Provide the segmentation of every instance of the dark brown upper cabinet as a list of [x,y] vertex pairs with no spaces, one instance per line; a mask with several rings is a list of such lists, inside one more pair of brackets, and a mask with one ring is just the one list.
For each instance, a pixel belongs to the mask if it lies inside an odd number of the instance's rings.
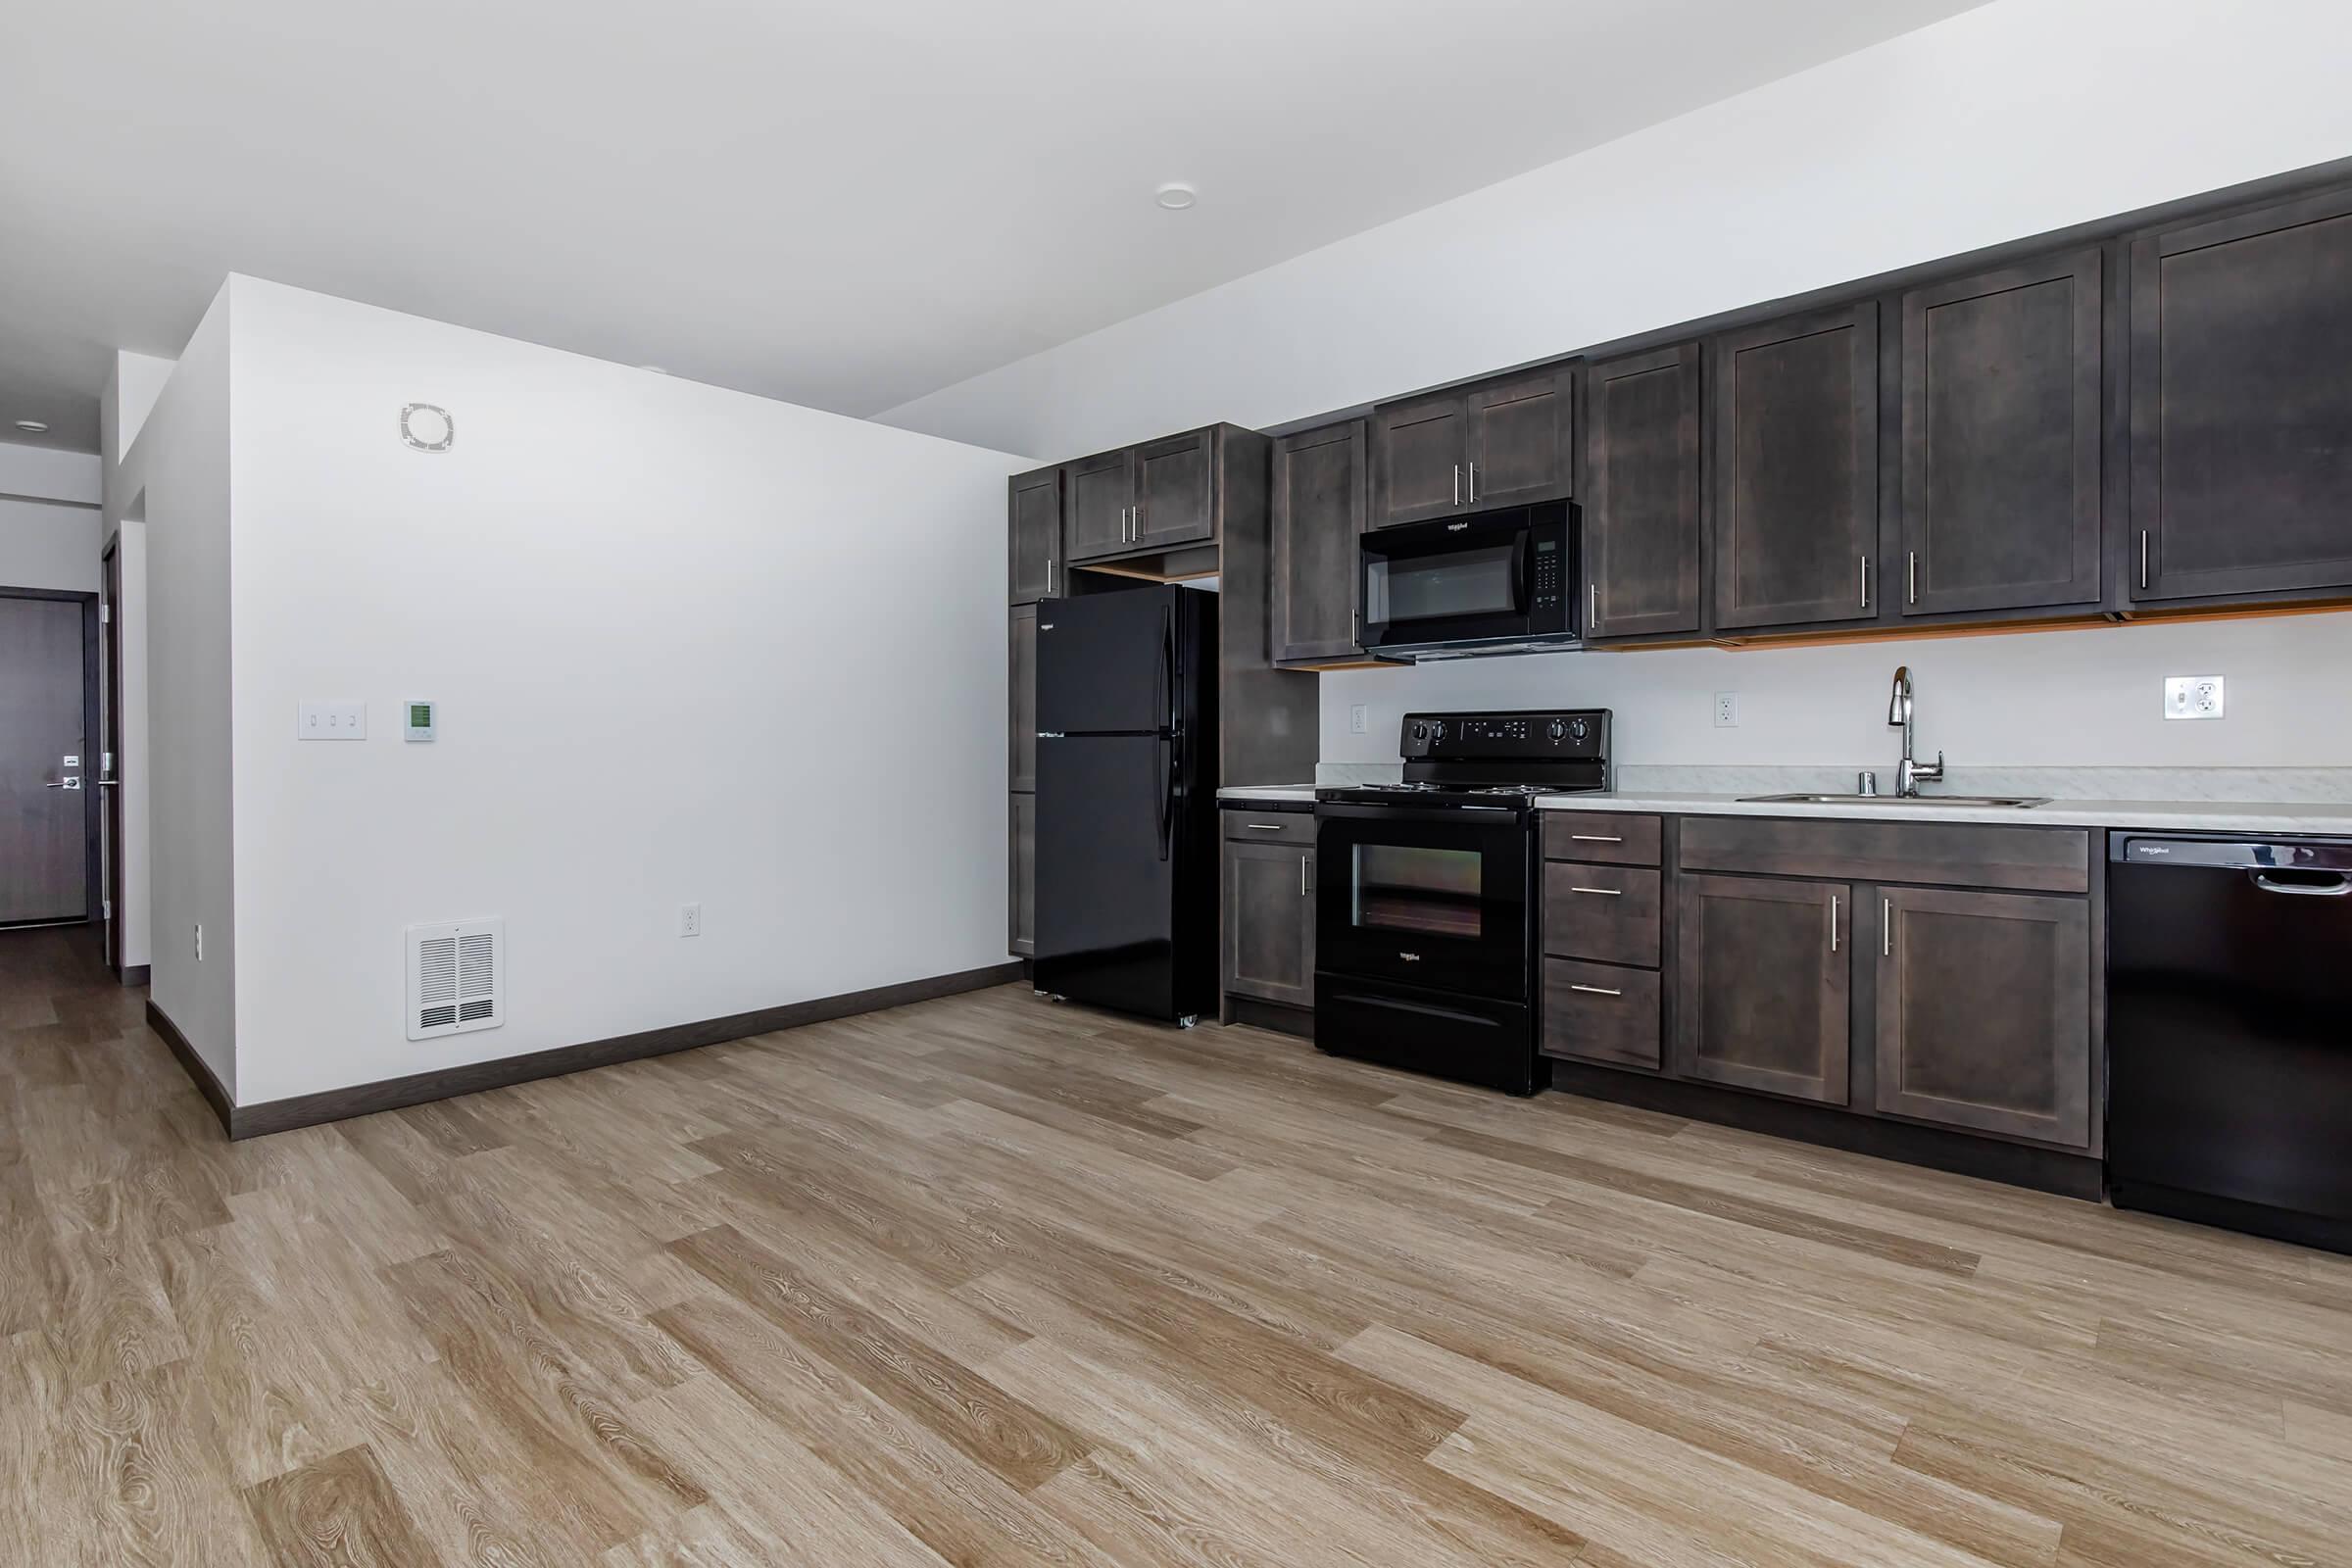
[[2352,590],[2352,191],[2339,190],[2203,222],[2160,229],[2135,237],[2130,251],[2131,431],[2131,534],[2125,559],[2129,596],[2135,601],[2272,596]]
[[2083,1149],[2090,1143],[2092,965],[2087,904],[2082,899],[1914,888],[1882,889],[1877,922],[1877,960],[1876,1105],[1881,1112]]
[[1012,476],[1008,481],[1009,550],[1009,602],[1016,605],[1060,596],[1066,557],[1062,541],[1061,488],[1062,470],[1057,466]]
[[1118,555],[1132,548],[1130,537],[1135,492],[1132,453],[1124,450],[1081,460],[1066,466],[1068,558],[1075,563]]
[[1134,507],[1130,527],[1130,546],[1158,549],[1208,541],[1214,534],[1213,432],[1205,429],[1138,446],[1133,453],[1135,483]]
[[2088,249],[1913,290],[1902,296],[1901,509],[1900,610],[1907,615],[2097,604],[2101,597],[2101,256]]
[[1848,1102],[1853,889],[1844,883],[1771,880],[1685,873],[1680,876],[1677,950],[1679,999],[1675,1068],[1684,1076],[1843,1106]]
[[1583,493],[1588,640],[1701,631],[1701,554],[1700,347],[1685,344],[1592,366],[1586,374],[1588,454]]
[[1574,368],[1560,365],[1375,407],[1371,427],[1371,527],[1382,527],[1477,510],[1557,499],[1574,494]]
[[1367,504],[1367,422],[1355,419],[1275,439],[1271,453],[1271,654],[1275,662],[1305,662],[1349,659],[1359,654],[1357,615],[1360,576],[1357,541],[1365,526]]
[[1714,626],[1726,630],[1871,619],[1878,614],[1878,336],[1876,302],[1865,302],[1727,333],[1711,345],[1716,371],[1710,409],[1713,485]]

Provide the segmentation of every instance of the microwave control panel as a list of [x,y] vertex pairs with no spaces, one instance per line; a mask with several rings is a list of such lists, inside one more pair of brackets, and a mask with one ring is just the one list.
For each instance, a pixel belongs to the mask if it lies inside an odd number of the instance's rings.
[[1532,591],[1533,606],[1537,608],[1556,607],[1563,602],[1563,564],[1565,556],[1556,538],[1538,538],[1533,545],[1534,565]]

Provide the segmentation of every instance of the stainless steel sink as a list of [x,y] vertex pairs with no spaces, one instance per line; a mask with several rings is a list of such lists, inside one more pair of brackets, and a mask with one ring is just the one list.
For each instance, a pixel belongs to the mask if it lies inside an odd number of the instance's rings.
[[1877,795],[1823,793],[1788,793],[1740,798],[1743,804],[1883,805],[1904,807],[1952,807],[2025,809],[2049,803],[2047,797],[2008,797],[1946,795],[1908,797]]

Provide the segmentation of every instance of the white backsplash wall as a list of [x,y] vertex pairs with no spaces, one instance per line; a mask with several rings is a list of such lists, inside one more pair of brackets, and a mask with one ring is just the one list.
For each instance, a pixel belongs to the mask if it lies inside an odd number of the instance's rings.
[[[1396,761],[1399,719],[1406,710],[1592,706],[1614,710],[1616,760],[1622,765],[1878,766],[1888,789],[1900,739],[1886,723],[1891,674],[1899,663],[1912,667],[1919,755],[1947,754],[1956,789],[1972,766],[2253,768],[2352,766],[2352,612],[2163,625],[2145,624],[1804,648],[1578,653],[1457,661],[1407,668],[1332,671],[1321,676],[1321,757],[1325,762]],[[2170,721],[2161,716],[2164,676],[2224,675],[2228,716],[2218,721]],[[1739,693],[1739,727],[1716,728],[1713,697],[1722,691]],[[1350,709],[1367,706],[1366,734],[1350,733]]]

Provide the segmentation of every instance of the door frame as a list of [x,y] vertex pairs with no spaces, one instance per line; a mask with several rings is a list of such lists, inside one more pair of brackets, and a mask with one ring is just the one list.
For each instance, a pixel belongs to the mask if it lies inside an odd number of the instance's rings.
[[124,974],[123,907],[123,854],[122,640],[121,532],[108,539],[101,558],[101,683],[100,739],[101,771],[111,776],[111,787],[101,786],[102,873],[104,880],[104,955],[107,967],[120,981]]
[[99,659],[98,592],[0,586],[0,598],[77,603],[81,607],[83,713],[82,779],[85,880],[85,920],[14,922],[10,927],[99,923],[105,919],[101,866],[99,791],[91,784],[92,770],[87,763],[92,739],[100,739]]

